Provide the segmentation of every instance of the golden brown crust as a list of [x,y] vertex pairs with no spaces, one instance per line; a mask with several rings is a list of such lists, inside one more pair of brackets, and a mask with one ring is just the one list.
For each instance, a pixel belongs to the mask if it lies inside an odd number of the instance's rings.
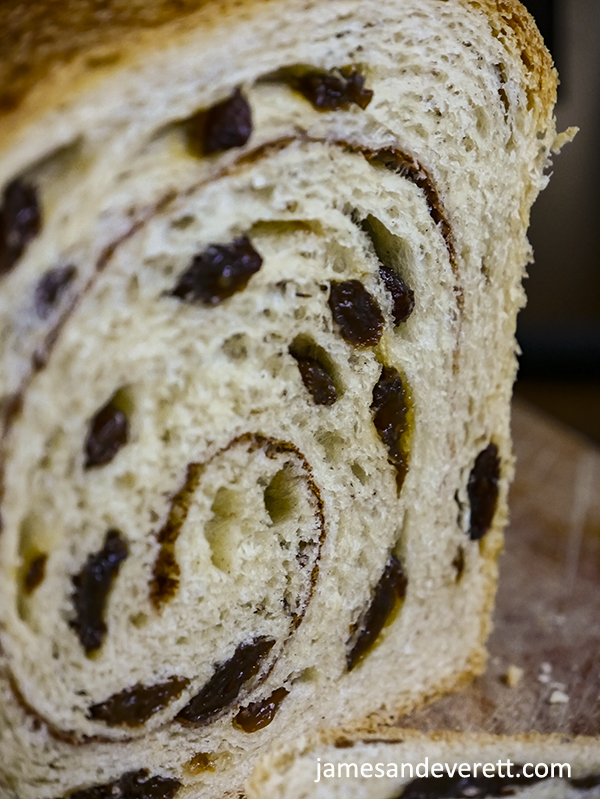
[[[197,25],[205,26],[226,16],[243,14],[260,5],[275,4],[277,0],[31,0],[14,4],[4,0],[0,0],[0,117],[3,121],[0,146],[5,145],[28,121],[37,119],[42,111],[56,106],[79,88],[94,81],[140,52],[163,46],[166,37]],[[464,6],[488,14],[493,35],[500,40],[510,54],[522,60],[530,109],[542,128],[556,99],[557,75],[550,56],[531,16],[518,0],[459,0]]]
[[[87,56],[87,65],[91,70],[119,59],[118,47],[126,45],[132,33],[161,27],[177,18],[181,18],[197,10],[211,0],[31,0],[14,4],[5,1],[0,3],[0,51],[3,55],[0,65],[0,114],[7,114],[16,109],[34,85],[47,76],[52,69],[61,66],[71,65]],[[107,50],[103,55],[100,51],[104,46]]]
[[272,0],[32,0],[13,5],[6,0],[0,0],[0,138],[0,149],[8,146],[26,125],[36,122],[45,111],[59,107],[71,97],[86,90],[102,79],[136,59],[159,48],[194,26],[209,28],[227,16],[241,15]]
[[488,14],[493,36],[498,39],[509,53],[522,61],[524,66],[525,87],[527,94],[529,110],[533,112],[539,129],[544,129],[548,118],[555,104],[558,81],[558,75],[554,67],[552,58],[546,47],[533,18],[519,0],[460,0],[464,5]]

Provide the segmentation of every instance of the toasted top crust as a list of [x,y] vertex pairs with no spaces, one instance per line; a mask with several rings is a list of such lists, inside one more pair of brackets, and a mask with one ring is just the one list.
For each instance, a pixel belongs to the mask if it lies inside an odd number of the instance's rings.
[[[143,56],[154,49],[164,47],[181,33],[195,26],[209,28],[224,21],[225,17],[251,14],[253,9],[269,3],[277,14],[277,0],[31,0],[15,4],[0,0],[0,116],[3,120],[0,146],[7,144],[20,130],[45,110],[54,107],[117,67]],[[550,56],[531,16],[518,0],[456,0],[462,5],[487,14],[493,34],[511,54],[521,58],[524,64],[524,79],[531,109],[542,128],[556,97],[557,76]],[[314,0],[297,0],[311,6]],[[347,0],[349,5],[360,0]]]

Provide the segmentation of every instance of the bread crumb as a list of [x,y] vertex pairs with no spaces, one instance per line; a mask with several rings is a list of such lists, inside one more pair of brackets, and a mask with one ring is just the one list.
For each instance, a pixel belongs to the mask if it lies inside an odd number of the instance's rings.
[[569,696],[562,691],[558,690],[554,690],[547,701],[551,704],[563,704],[569,702]]
[[523,669],[515,665],[510,665],[505,675],[503,675],[503,681],[509,688],[513,688],[517,686],[523,677],[524,671]]
[[545,674],[550,674],[552,670],[552,668],[551,664],[547,662],[543,662],[540,666],[540,671]]
[[572,141],[580,130],[578,127],[571,126],[566,130],[556,136],[551,147],[551,152],[555,155],[559,153],[564,146]]

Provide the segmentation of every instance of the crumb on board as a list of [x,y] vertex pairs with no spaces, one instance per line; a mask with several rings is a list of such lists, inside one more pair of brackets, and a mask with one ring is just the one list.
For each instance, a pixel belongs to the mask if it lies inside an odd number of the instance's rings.
[[513,688],[517,686],[523,677],[524,671],[523,669],[515,665],[511,664],[502,678],[503,682],[510,688]]
[[547,701],[551,704],[564,704],[569,702],[569,696],[561,690],[554,690]]

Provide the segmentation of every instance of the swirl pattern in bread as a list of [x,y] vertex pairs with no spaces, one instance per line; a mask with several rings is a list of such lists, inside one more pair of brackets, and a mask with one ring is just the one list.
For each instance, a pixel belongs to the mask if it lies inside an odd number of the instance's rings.
[[45,76],[49,102],[28,117],[33,90],[9,118],[0,175],[4,187],[0,220],[3,428],[2,461],[2,706],[0,724],[5,791],[23,798],[216,795],[236,790],[259,753],[279,736],[376,712],[387,719],[453,687],[482,669],[511,468],[507,410],[515,367],[513,335],[523,267],[530,253],[525,236],[530,204],[544,183],[543,171],[553,139],[550,66],[530,19],[516,2],[505,13],[454,0],[387,0],[376,5],[337,0],[318,6],[278,0],[233,6],[211,3],[146,33],[120,32],[115,42],[86,43],[72,63]]

